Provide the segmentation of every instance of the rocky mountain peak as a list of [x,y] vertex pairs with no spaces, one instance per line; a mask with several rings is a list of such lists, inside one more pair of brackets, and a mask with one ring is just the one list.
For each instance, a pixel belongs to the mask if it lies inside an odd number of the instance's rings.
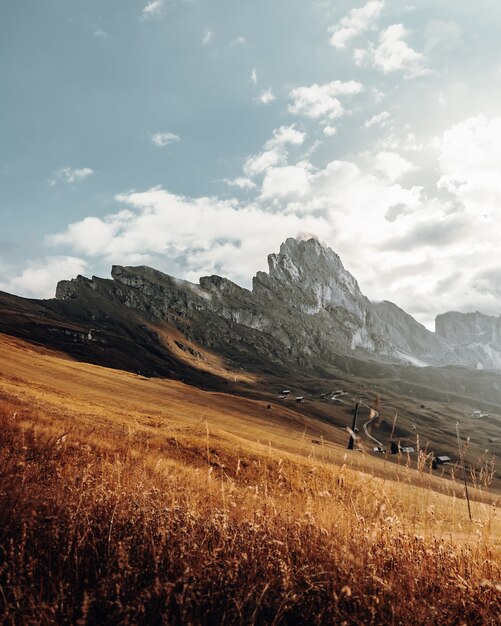
[[303,240],[289,238],[281,245],[279,253],[268,255],[269,273],[258,272],[253,282],[253,292],[261,295],[272,294],[303,312],[311,315],[319,313],[323,310],[341,307],[357,317],[362,318],[369,302],[360,291],[357,281],[344,267],[338,255],[331,249],[323,245],[314,238]]
[[436,317],[435,324],[437,333],[452,343],[459,345],[476,341],[483,343],[492,342],[496,343],[501,349],[501,317],[497,317],[486,315],[477,311],[469,313],[462,313],[454,311],[450,311]]
[[271,277],[293,283],[299,280],[311,283],[336,284],[341,285],[355,297],[362,297],[357,281],[344,267],[339,256],[330,248],[321,244],[317,239],[300,240],[289,238],[280,246],[279,254],[270,254],[268,258],[269,272]]

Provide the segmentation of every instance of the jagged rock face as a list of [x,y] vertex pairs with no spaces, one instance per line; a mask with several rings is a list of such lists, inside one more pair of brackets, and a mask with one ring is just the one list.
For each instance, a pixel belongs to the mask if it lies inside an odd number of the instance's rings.
[[373,333],[380,338],[382,352],[387,351],[396,357],[400,357],[403,361],[417,366],[432,365],[460,365],[461,361],[447,341],[431,332],[400,308],[391,302],[385,301],[372,304],[373,315],[372,320]]
[[[63,281],[58,285],[56,297],[65,300],[82,297],[91,289],[154,320],[166,320],[173,323],[188,336],[226,355],[234,354],[237,361],[242,355],[242,351],[266,362],[282,363],[288,361],[305,365],[317,362],[333,363],[338,355],[356,355],[394,363],[402,362],[417,365],[471,365],[469,357],[454,338],[461,336],[477,337],[477,330],[440,331],[436,334],[429,331],[401,309],[390,302],[372,303],[362,294],[356,280],[345,268],[337,255],[314,239],[303,241],[289,239],[282,244],[279,253],[268,256],[269,273],[259,272],[254,279],[252,292],[244,289],[227,279],[216,276],[202,277],[198,285],[174,278],[147,267],[112,267],[112,280],[78,278],[71,281]],[[501,334],[483,322],[484,334],[490,338],[485,344],[494,349],[493,336],[501,343]],[[483,367],[501,367],[501,357],[497,363],[484,349]]]
[[289,239],[281,245],[279,254],[272,254],[268,256],[269,273],[258,272],[253,282],[253,292],[258,295],[280,295],[282,300],[303,313],[313,315],[339,306],[362,320],[370,302],[363,296],[355,279],[343,266],[339,257],[330,249],[324,247],[314,239],[303,241]]
[[269,273],[258,272],[253,281],[253,293],[256,298],[274,307],[278,302],[289,311],[289,315],[298,318],[293,332],[310,351],[315,351],[315,346],[309,346],[312,330],[323,348],[346,351],[358,348],[374,350],[374,342],[367,330],[366,320],[370,304],[367,298],[362,294],[354,277],[344,268],[340,259],[331,249],[323,247],[317,240],[299,241],[291,238],[281,245],[279,254],[272,254],[268,256]]
[[57,284],[55,298],[61,300],[69,300],[77,297],[77,285],[79,286],[88,287],[92,289],[96,288],[95,282],[81,275],[79,275],[74,279],[69,280],[71,281],[61,281]]
[[477,312],[471,313],[447,312],[436,317],[436,334],[443,338],[451,345],[461,361],[469,367],[482,368],[501,369],[501,317],[490,316]]

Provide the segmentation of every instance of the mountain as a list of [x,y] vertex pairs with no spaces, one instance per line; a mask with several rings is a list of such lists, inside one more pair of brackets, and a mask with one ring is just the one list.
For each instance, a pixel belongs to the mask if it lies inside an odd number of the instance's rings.
[[382,354],[388,354],[404,362],[419,366],[435,365],[439,366],[448,365],[464,365],[463,361],[446,339],[428,330],[402,309],[390,301],[384,301],[379,303],[373,303],[371,307],[373,312],[373,331],[379,338]]
[[[463,365],[493,367],[492,351],[485,350],[483,356],[477,349],[474,361],[468,352],[468,342],[449,341],[449,334],[457,338],[452,329],[448,335],[449,319],[443,317],[440,334],[432,333],[397,306],[389,302],[372,303],[362,293],[355,278],[345,269],[338,255],[312,238],[306,241],[289,239],[281,245],[279,253],[268,256],[269,273],[258,272],[253,281],[252,291],[241,288],[227,279],[216,276],[202,277],[197,285],[171,277],[147,267],[130,267],[112,266],[112,281],[95,278],[91,280],[82,277],[58,283],[56,298],[66,301],[75,298],[85,302],[92,289],[109,300],[140,312],[153,319],[171,322],[190,338],[227,356],[238,356],[244,345],[267,361],[282,363],[288,361],[303,364],[313,360],[333,363],[339,354],[372,359],[385,363],[405,363],[420,366]],[[470,345],[474,340],[474,332],[469,332]]]
[[466,366],[481,369],[486,368],[501,369],[501,317],[488,316],[479,312],[471,313],[449,312],[436,317],[436,333],[451,345],[461,362]]

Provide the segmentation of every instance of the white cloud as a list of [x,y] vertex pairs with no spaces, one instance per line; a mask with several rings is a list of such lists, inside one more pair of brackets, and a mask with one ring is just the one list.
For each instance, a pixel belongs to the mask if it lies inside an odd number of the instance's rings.
[[337,80],[324,84],[314,84],[308,87],[304,86],[293,89],[289,95],[293,101],[289,108],[290,112],[297,115],[302,115],[314,119],[324,118],[329,119],[335,119],[341,117],[345,111],[338,97],[355,95],[360,93],[363,88],[360,82],[350,81],[344,82]]
[[327,137],[331,137],[335,135],[337,132],[336,128],[328,125],[323,128],[323,132]]
[[258,80],[257,76],[257,72],[255,68],[254,68],[251,73],[251,82],[255,85],[257,84]]
[[[265,269],[267,253],[276,248],[287,237],[301,231],[320,232],[326,227],[324,219],[308,216],[304,217],[269,212],[256,205],[250,204],[241,205],[235,200],[222,201],[216,198],[184,198],[157,187],[144,192],[117,195],[117,200],[128,208],[101,218],[93,217],[71,224],[64,232],[51,237],[51,243],[55,245],[68,245],[86,255],[102,258],[111,263],[153,263],[161,269],[166,257],[176,258],[186,255],[188,265],[184,271],[184,277],[192,280],[201,275],[217,272],[239,281],[247,281],[256,269],[256,258]],[[100,240],[100,245],[95,244],[96,237]]]
[[142,10],[141,17],[144,19],[157,19],[163,15],[165,8],[165,4],[164,0],[152,0],[146,4]]
[[295,124],[288,126],[282,126],[278,129],[273,130],[272,138],[266,142],[265,146],[269,149],[280,146],[284,146],[288,144],[293,145],[299,145],[303,144],[306,135],[304,132],[297,130]]
[[[333,216],[344,214],[344,229],[352,231],[369,225],[371,217],[380,212],[379,218],[383,219],[388,208],[400,202],[415,207],[419,202],[420,191],[416,189],[408,190],[384,178],[365,173],[354,163],[343,161],[331,161],[324,169],[316,170],[309,162],[300,162],[294,166],[273,167],[268,170],[263,181],[263,191],[266,183],[266,198],[287,198],[289,203],[284,210],[301,214],[316,213]],[[379,233],[371,232],[370,237],[384,237],[384,228]]]
[[259,103],[267,105],[274,101],[276,99],[271,88],[267,88],[256,98]]
[[180,137],[172,132],[158,132],[151,135],[151,140],[155,145],[159,147],[163,147],[172,143],[176,143],[180,141]]
[[254,155],[248,157],[243,167],[244,174],[250,178],[254,177],[264,172],[269,168],[286,164],[288,155],[287,148],[288,145],[297,146],[303,144],[306,134],[296,128],[295,124],[288,126],[282,126],[278,129],[274,130],[272,136],[265,144],[264,149],[261,153]]
[[243,177],[238,177],[234,179],[225,179],[224,181],[227,185],[231,187],[235,187],[244,190],[248,190],[256,188],[256,185],[251,179]]
[[310,173],[313,168],[311,164],[307,162],[301,162],[295,165],[289,165],[282,167],[273,167],[268,169],[263,180],[261,198],[262,200],[292,197],[296,199],[303,197],[307,194],[310,189]]
[[447,130],[437,142],[440,149],[439,166],[442,174],[438,182],[438,187],[447,191],[454,196],[470,211],[478,216],[498,216],[501,203],[501,177],[499,173],[501,161],[501,117],[488,118],[484,115],[469,118]]
[[201,42],[202,45],[207,45],[211,42],[213,38],[213,32],[207,29],[208,30],[205,30],[204,35]]
[[[411,210],[405,202],[397,203],[387,211],[387,219],[392,220],[391,229],[387,233],[384,256],[388,255],[389,261],[387,298],[391,294],[410,310],[421,314],[422,321],[430,321],[434,311],[458,310],[465,311],[479,310],[498,316],[501,309],[501,275],[497,251],[501,220],[499,209],[501,205],[501,180],[499,176],[499,164],[501,160],[501,117],[490,118],[479,114],[454,125],[437,138],[435,145],[439,152],[437,166],[440,176],[437,187],[445,194],[445,199],[422,200],[418,210]],[[399,259],[402,268],[410,264],[412,257],[415,267],[412,274],[405,275],[404,271],[398,270],[396,263]]]
[[393,182],[398,180],[408,173],[417,169],[417,167],[410,161],[396,152],[383,151],[376,153],[375,160],[375,168],[389,180]]
[[95,173],[92,169],[87,167],[81,168],[73,168],[69,166],[65,166],[60,168],[52,173],[52,178],[50,181],[50,186],[55,186],[59,182],[65,182],[69,184],[75,183],[83,181]]
[[[121,223],[129,217],[123,212],[119,212],[106,221],[96,217],[86,217],[78,223],[69,225],[64,235],[58,234],[48,236],[47,241],[50,245],[59,245],[71,242],[72,246],[79,251],[91,256],[99,255],[105,249],[108,244],[119,232]],[[92,232],[92,238],[78,244],[78,239],[79,235],[86,236]]]
[[382,111],[382,112],[373,116],[364,122],[364,126],[367,128],[377,125],[378,126],[382,126],[388,120],[390,116],[387,111]]
[[422,75],[428,72],[424,65],[424,56],[410,47],[404,39],[409,35],[409,31],[401,24],[393,24],[382,31],[379,36],[378,45],[365,53],[357,52],[356,60],[360,63],[369,58],[374,66],[385,74],[397,71],[405,72],[406,76],[413,77]]
[[260,174],[269,168],[284,162],[286,158],[284,151],[278,148],[275,148],[263,151],[257,155],[249,156],[244,165],[243,170],[246,176],[251,178]]
[[29,262],[23,271],[19,274],[0,282],[0,289],[18,295],[25,297],[42,298],[49,298],[54,297],[56,284],[60,280],[74,277],[79,274],[83,274],[88,268],[87,262],[83,259],[71,256],[50,256]]
[[362,7],[352,9],[347,16],[343,17],[338,24],[328,29],[332,34],[330,41],[331,45],[339,49],[344,49],[349,41],[355,37],[372,28],[377,20],[385,4],[383,0],[370,0]]
[[422,151],[425,146],[417,140],[416,136],[411,132],[406,131],[397,133],[392,129],[393,132],[384,137],[377,142],[377,148],[384,151],[393,151],[416,152]]

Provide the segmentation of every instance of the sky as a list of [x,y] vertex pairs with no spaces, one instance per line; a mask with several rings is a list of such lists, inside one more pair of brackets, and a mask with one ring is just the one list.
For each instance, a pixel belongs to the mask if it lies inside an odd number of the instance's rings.
[[403,0],[115,0],[1,0],[0,5],[0,289],[25,297],[53,298],[56,282],[81,274],[109,277],[111,265],[147,265],[196,283],[200,276],[217,273],[249,288],[256,271],[267,269],[267,258],[288,237],[315,237],[336,251],[371,301],[391,300],[433,330],[435,314],[453,310],[501,314],[501,261],[498,256],[501,226],[501,6],[497,0],[421,0],[407,3]]

